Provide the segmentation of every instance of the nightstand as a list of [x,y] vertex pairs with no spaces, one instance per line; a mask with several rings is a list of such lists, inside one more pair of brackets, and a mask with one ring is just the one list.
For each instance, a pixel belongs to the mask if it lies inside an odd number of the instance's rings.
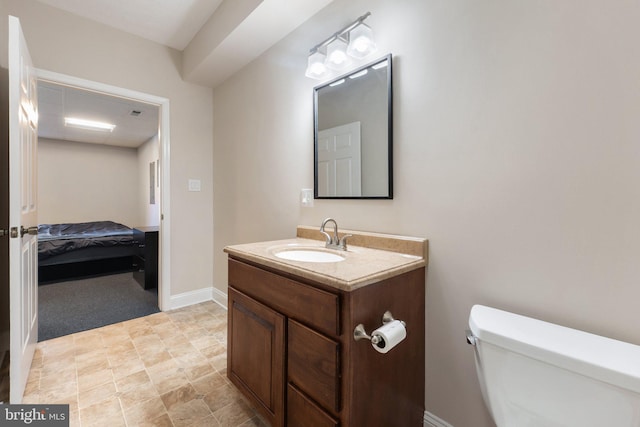
[[145,289],[155,288],[158,284],[158,242],[159,226],[150,226],[148,227],[137,227],[133,228],[133,237],[137,244],[137,250],[133,258],[133,264],[134,270],[133,275],[136,281]]

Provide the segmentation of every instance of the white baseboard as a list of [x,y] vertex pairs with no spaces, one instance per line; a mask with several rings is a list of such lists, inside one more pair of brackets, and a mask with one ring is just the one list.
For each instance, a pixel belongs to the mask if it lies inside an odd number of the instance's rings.
[[431,413],[427,411],[425,411],[424,416],[424,427],[453,427],[452,425],[448,423]]
[[213,301],[227,310],[227,295],[213,286],[210,288],[205,288],[176,295],[171,296],[169,306],[166,310],[171,310],[209,301]]
[[214,302],[226,309],[228,309],[228,295],[225,293],[214,287],[212,289],[212,298]]
[[169,305],[168,310],[172,310],[204,302],[213,300],[213,287],[205,288],[193,291],[191,291],[171,296]]

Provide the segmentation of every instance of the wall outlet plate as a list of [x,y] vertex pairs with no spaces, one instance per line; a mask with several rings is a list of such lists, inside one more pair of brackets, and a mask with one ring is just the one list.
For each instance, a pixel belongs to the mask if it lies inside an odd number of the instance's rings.
[[300,193],[300,202],[302,207],[313,207],[314,205],[314,198],[313,189],[302,189]]

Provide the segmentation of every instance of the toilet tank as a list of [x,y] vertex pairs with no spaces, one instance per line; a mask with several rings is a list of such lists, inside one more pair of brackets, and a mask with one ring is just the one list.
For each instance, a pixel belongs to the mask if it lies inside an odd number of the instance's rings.
[[471,310],[469,324],[475,346],[476,366],[485,401],[498,427],[640,427],[640,346],[631,344],[476,304]]

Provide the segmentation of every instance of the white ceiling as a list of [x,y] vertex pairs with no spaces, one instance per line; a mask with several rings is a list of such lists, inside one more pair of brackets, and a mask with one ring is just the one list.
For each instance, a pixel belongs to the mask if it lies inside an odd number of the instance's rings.
[[115,28],[182,51],[222,2],[222,0],[39,0],[40,2],[107,25]]
[[[334,0],[37,0],[42,3],[179,50],[183,52],[183,63],[182,76],[184,80],[207,86],[214,87],[256,58]],[[306,61],[306,57],[301,57],[301,61]]]
[[[159,110],[157,106],[122,98],[61,85],[45,81],[38,81],[38,106],[39,110],[38,129],[38,137],[79,142],[136,148],[157,134],[159,123]],[[116,124],[115,128],[112,132],[86,130],[65,126],[64,117],[72,117]],[[141,113],[138,115],[132,115],[133,110]]]
[[[183,57],[182,76],[184,80],[210,87],[214,87],[256,58],[328,4],[334,0],[37,0],[45,4],[182,51]],[[46,138],[135,147],[139,146],[155,134],[158,127],[158,108],[122,99],[52,84],[42,81],[39,86],[39,135]],[[116,129],[111,133],[74,130],[64,127],[63,117],[72,113],[116,124]],[[128,114],[135,109],[144,113],[135,119]],[[306,62],[306,57],[300,57],[301,61]]]

